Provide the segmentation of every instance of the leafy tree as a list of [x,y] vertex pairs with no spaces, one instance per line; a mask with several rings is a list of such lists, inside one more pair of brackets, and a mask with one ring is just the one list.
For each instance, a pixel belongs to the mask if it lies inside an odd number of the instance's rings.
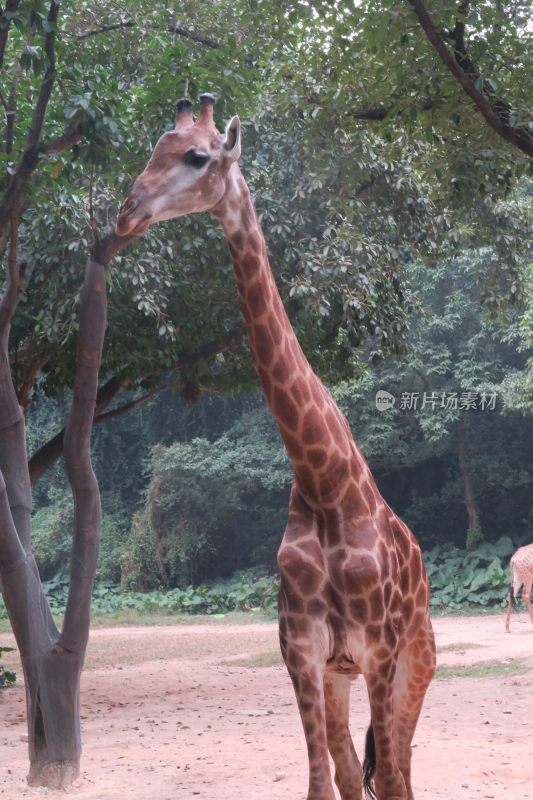
[[[52,0],[45,15],[41,3],[23,4],[10,0],[0,19],[0,69],[4,64],[8,44],[23,48],[15,66],[8,99],[4,98],[7,169],[0,201],[0,258],[5,252],[5,287],[0,306],[0,574],[3,596],[21,655],[26,687],[30,760],[29,783],[62,787],[78,775],[80,748],[79,715],[79,681],[88,637],[91,594],[96,562],[100,524],[100,501],[98,487],[90,462],[89,445],[106,317],[105,264],[121,245],[113,234],[95,245],[87,266],[80,304],[73,397],[64,443],[65,463],[75,505],[75,517],[68,599],[61,630],[56,626],[46,600],[31,547],[31,490],[26,449],[24,419],[11,375],[9,345],[11,325],[33,265],[19,255],[19,230],[32,174],[38,169],[39,159],[72,143],[73,133],[44,142],[40,138],[56,75],[56,38],[59,3]],[[29,69],[29,94],[26,98],[26,118],[20,126],[14,125],[19,107],[18,92],[24,71]],[[20,144],[17,160],[10,162]]]
[[[491,540],[505,534],[520,540],[532,524],[529,490],[532,480],[527,453],[533,433],[532,423],[508,377],[524,373],[526,354],[517,353],[519,309],[507,320],[488,320],[479,306],[477,271],[491,254],[482,252],[439,264],[430,271],[417,264],[409,270],[423,313],[411,325],[412,349],[397,362],[385,361],[359,383],[347,382],[333,389],[353,425],[356,436],[393,507],[406,518],[424,545],[451,540],[460,546],[474,543],[483,533]],[[376,391],[386,390],[396,398],[394,408],[377,413],[375,403]],[[461,396],[466,407],[468,392],[474,393],[476,409],[461,407]],[[489,400],[497,395],[497,402],[493,410]]]
[[166,448],[159,446],[154,448],[149,468],[150,478],[145,511],[138,521],[140,528],[155,544],[161,584],[167,586],[197,585],[207,579],[226,577],[236,570],[259,564],[273,570],[280,533],[286,519],[286,505],[291,473],[287,457],[274,425],[264,405],[260,403],[258,408],[243,414],[221,437],[212,441],[196,438],[188,442],[178,442]]
[[320,0],[292,3],[287,10],[284,4],[258,0],[258,12],[263,20],[263,34],[268,40],[270,27],[276,26],[278,46],[273,44],[280,93],[291,103],[302,104],[303,112],[323,124],[327,116],[343,131],[357,130],[360,123],[377,126],[393,148],[414,146],[421,171],[434,174],[444,190],[467,202],[479,192],[488,195],[508,190],[510,183],[530,168],[533,149],[530,100],[532,89],[530,69],[532,39],[528,34],[529,4],[513,1],[471,3],[467,0],[354,2],[350,0],[333,4]]

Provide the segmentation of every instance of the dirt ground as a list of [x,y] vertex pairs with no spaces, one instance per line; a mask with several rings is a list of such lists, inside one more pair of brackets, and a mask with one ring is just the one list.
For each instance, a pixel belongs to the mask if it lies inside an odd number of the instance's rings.
[[[81,779],[65,793],[26,787],[27,760],[23,685],[0,692],[0,800],[43,797],[54,800],[67,794],[76,800],[239,800],[305,800],[307,779],[305,742],[286,669],[279,662],[275,623],[238,624],[216,619],[212,623],[153,627],[102,628],[93,630],[82,686],[82,715],[84,750]],[[416,800],[474,800],[503,797],[507,800],[533,800],[533,627],[524,614],[513,617],[511,635],[503,632],[503,616],[435,619],[434,623],[439,651],[440,677],[431,685],[414,741],[413,768]],[[363,680],[353,683],[351,722],[356,747],[360,753],[369,715]],[[0,646],[13,643],[10,635],[0,633]]]

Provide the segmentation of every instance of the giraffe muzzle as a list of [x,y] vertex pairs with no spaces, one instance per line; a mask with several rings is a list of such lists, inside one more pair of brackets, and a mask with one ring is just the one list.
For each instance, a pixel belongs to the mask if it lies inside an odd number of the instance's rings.
[[135,214],[140,205],[140,201],[134,199],[130,194],[120,207],[115,228],[118,235],[123,236],[130,234],[142,234],[149,226],[152,215],[151,213],[141,214]]

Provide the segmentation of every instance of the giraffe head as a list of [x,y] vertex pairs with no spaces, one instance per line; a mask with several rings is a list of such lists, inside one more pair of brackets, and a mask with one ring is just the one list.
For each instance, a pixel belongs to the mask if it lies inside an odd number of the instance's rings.
[[191,101],[184,99],[177,102],[175,128],[161,136],[144,170],[135,180],[132,190],[120,208],[116,226],[117,235],[124,236],[130,234],[141,235],[153,223],[192,213],[210,210],[217,205],[225,193],[228,173],[232,165],[240,157],[240,121],[236,116],[231,119],[222,135],[215,126],[213,116],[215,100],[212,95],[204,94],[200,97],[201,112],[197,120],[193,118]]

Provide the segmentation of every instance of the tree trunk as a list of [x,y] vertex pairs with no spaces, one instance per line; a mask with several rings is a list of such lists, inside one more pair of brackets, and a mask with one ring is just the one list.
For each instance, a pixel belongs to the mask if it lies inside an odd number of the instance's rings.
[[81,748],[80,723],[80,678],[89,632],[91,598],[98,553],[101,514],[99,490],[90,461],[90,438],[98,385],[98,374],[106,322],[105,262],[132,239],[118,241],[113,233],[103,241],[114,243],[105,253],[101,264],[91,258],[87,266],[80,310],[76,370],[72,407],[64,439],[64,452],[67,470],[75,502],[75,525],[71,560],[69,594],[62,629],[58,630],[51,616],[31,550],[31,491],[25,437],[24,417],[18,404],[10,372],[8,354],[9,324],[16,308],[21,289],[13,290],[16,275],[12,272],[0,309],[0,332],[2,345],[0,355],[0,576],[5,603],[21,656],[26,688],[30,767],[28,784],[62,789],[78,777]]
[[462,479],[465,503],[468,517],[468,529],[466,539],[466,545],[469,550],[473,549],[478,542],[483,539],[479,515],[473,488],[473,483],[468,462],[468,443],[467,432],[468,426],[467,421],[466,410],[461,411],[459,430],[459,462]]

